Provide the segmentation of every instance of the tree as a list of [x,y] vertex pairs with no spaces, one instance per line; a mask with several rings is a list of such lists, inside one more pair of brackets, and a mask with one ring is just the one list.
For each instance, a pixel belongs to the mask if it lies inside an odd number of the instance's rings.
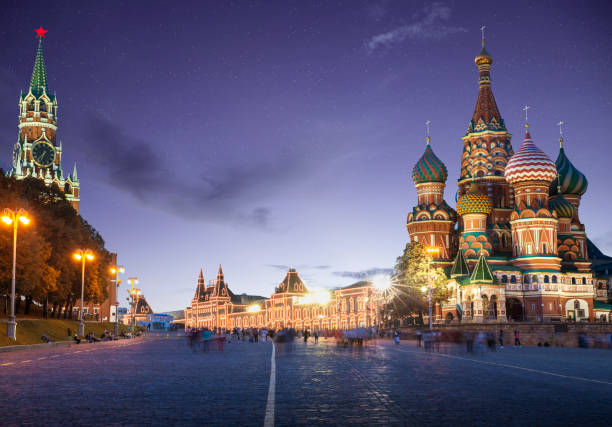
[[432,263],[431,259],[424,246],[417,242],[407,244],[402,255],[397,258],[393,274],[391,278],[392,286],[388,297],[389,301],[383,306],[383,318],[401,319],[418,314],[421,318],[423,312],[428,309],[427,292],[422,289],[427,286],[429,275],[432,288],[432,303],[447,301],[449,294],[447,287],[447,277],[442,268],[437,267]]
[[[111,262],[111,256],[104,246],[104,241],[98,232],[81,217],[76,212],[65,198],[63,192],[55,185],[47,187],[41,179],[31,178],[19,180],[0,174],[0,208],[25,208],[32,220],[29,226],[20,228],[18,240],[17,286],[16,294],[26,296],[26,311],[33,301],[43,304],[46,312],[48,302],[53,305],[54,313],[59,317],[61,307],[69,308],[80,298],[81,280],[80,263],[75,261],[72,256],[76,249],[85,248],[94,252],[95,260],[87,266],[85,289],[86,301],[101,302],[107,297],[108,269]],[[9,231],[0,229],[0,294],[4,295],[6,302],[9,292],[12,263],[12,236]]]

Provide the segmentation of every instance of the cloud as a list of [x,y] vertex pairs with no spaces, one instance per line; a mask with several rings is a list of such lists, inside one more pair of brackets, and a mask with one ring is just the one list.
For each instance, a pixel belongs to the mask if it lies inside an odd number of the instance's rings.
[[408,24],[403,25],[387,32],[376,35],[370,38],[365,44],[369,54],[380,48],[388,48],[407,39],[419,41],[428,40],[440,40],[452,34],[468,31],[465,28],[446,25],[445,22],[449,21],[452,13],[451,8],[447,5],[441,2],[435,2],[426,6],[421,14],[420,19]]
[[356,271],[337,271],[332,273],[337,276],[346,278],[363,279],[367,279],[373,277],[377,275],[390,275],[393,273],[393,269],[389,268],[373,268],[368,270]]
[[[277,185],[278,176],[283,176],[285,182],[296,169],[295,161],[288,162],[278,158],[269,160],[269,164],[253,163],[246,165],[224,165],[216,169],[210,168],[199,174],[185,176],[180,167],[173,168],[174,160],[162,157],[162,153],[140,139],[127,134],[124,130],[100,115],[89,113],[84,131],[84,152],[89,162],[95,164],[102,172],[107,183],[112,186],[131,195],[143,203],[186,218],[222,222],[245,227],[271,228],[273,213],[270,207],[261,205],[260,198]],[[291,164],[291,169],[283,170],[285,164]]]

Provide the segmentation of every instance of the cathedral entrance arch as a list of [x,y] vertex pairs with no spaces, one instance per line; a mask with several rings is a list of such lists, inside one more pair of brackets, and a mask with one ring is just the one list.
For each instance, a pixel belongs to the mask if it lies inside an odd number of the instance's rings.
[[523,307],[520,301],[516,298],[506,298],[506,312],[508,316],[511,320],[518,321],[523,320]]

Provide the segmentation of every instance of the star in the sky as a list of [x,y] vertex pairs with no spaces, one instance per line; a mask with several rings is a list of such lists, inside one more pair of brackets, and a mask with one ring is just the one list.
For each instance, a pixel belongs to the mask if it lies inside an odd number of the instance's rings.
[[37,36],[38,37],[43,38],[45,37],[45,33],[49,31],[48,30],[44,30],[42,26],[38,29],[35,29]]

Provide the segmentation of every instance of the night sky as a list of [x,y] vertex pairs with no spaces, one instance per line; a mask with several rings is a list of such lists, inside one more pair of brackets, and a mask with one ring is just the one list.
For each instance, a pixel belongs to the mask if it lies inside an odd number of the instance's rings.
[[209,281],[221,263],[232,291],[269,296],[289,266],[296,267],[310,288],[341,286],[390,268],[408,240],[404,221],[417,200],[410,172],[425,148],[425,120],[431,120],[432,147],[450,170],[445,199],[453,206],[464,134],[472,114],[478,90],[478,75],[473,59],[480,50],[480,26],[486,25],[486,47],[493,57],[492,86],[500,110],[518,150],[523,139],[523,105],[530,105],[531,136],[554,161],[558,153],[558,121],[565,121],[565,148],[571,161],[590,181],[579,212],[589,236],[604,252],[612,253],[611,201],[609,183],[612,146],[608,129],[612,115],[610,74],[612,49],[612,8],[608,2],[542,1],[535,2],[303,1],[94,2],[4,1],[0,22],[0,140],[0,165],[7,171],[18,132],[18,95],[28,88],[37,46],[34,29],[42,25],[48,32],[43,44],[50,90],[57,92],[59,107],[59,137],[64,143],[64,170],[71,171],[76,160],[81,184],[81,214],[103,234],[108,250],[116,251],[129,276],[139,276],[142,290],[156,312],[184,308],[193,296],[200,267]]

